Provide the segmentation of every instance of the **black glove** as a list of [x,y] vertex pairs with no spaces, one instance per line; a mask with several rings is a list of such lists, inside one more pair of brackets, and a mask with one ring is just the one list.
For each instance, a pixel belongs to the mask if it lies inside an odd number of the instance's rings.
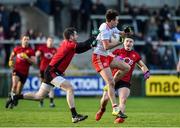
[[124,41],[124,37],[120,36],[119,41],[119,42],[123,43]]
[[98,29],[96,30],[92,30],[91,35],[96,37],[96,35],[97,37],[100,32]]
[[124,32],[127,33],[131,33],[132,31],[131,27],[129,26],[128,26],[124,28]]
[[97,40],[94,40],[91,45],[91,47],[96,47],[98,42]]

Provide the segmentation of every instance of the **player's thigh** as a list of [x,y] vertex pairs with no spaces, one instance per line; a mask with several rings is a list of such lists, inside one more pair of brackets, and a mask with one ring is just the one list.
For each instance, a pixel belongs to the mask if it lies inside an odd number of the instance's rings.
[[128,64],[123,61],[119,60],[118,60],[115,58],[114,57],[111,63],[110,62],[110,67],[113,68],[117,68],[121,70],[128,69],[130,68]]
[[12,78],[12,87],[17,87],[18,85],[19,80],[20,82],[20,77],[16,75],[13,75]]
[[52,87],[49,92],[49,95],[54,95],[54,89]]
[[126,87],[123,87],[118,89],[119,98],[123,98],[127,99],[130,94],[130,89]]
[[114,81],[111,70],[108,66],[107,68],[102,69],[100,72],[100,74],[106,83],[114,82]]
[[72,87],[71,83],[66,80],[66,81],[63,82],[60,87],[62,90],[66,91],[70,90],[73,91],[73,87]]

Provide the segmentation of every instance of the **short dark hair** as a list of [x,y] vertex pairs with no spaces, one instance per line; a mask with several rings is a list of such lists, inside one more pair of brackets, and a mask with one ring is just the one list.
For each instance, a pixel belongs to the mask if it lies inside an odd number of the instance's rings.
[[127,35],[123,38],[130,38],[134,40],[135,40],[135,35],[131,34],[132,35]]
[[112,20],[116,20],[114,19],[118,16],[118,12],[117,11],[112,9],[108,9],[106,12],[106,21],[109,22]]
[[26,34],[22,34],[20,38],[21,41],[24,37],[28,37],[30,40],[30,37]]
[[64,39],[65,39],[69,40],[71,35],[75,35],[74,34],[76,30],[75,28],[71,27],[67,28],[66,28],[63,33],[63,35]]

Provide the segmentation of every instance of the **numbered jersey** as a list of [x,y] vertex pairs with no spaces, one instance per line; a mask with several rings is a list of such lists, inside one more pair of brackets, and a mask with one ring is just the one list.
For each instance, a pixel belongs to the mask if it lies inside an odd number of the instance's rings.
[[107,56],[111,54],[112,53],[108,50],[106,50],[104,49],[102,41],[104,40],[108,40],[110,41],[112,36],[114,36],[114,34],[118,34],[121,32],[116,28],[118,27],[111,28],[106,24],[108,23],[102,23],[99,28],[100,33],[99,34],[97,37],[98,43],[96,48],[95,46],[93,53],[100,55]]
[[[123,77],[124,78],[119,79],[129,83],[130,79],[131,79],[132,73],[135,67],[135,64],[141,60],[141,58],[139,54],[135,51],[134,50],[128,51],[123,48],[121,49],[117,49],[114,51],[113,52],[114,55],[119,57],[131,67],[129,72]],[[112,72],[114,76],[115,74],[118,70],[119,69],[117,69],[113,69]]]

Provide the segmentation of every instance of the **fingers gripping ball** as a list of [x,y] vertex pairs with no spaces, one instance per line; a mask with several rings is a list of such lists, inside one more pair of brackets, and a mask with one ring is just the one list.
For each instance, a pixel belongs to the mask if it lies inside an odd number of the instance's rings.
[[8,63],[8,64],[11,69],[14,65],[14,61],[10,60]]
[[148,70],[145,74],[144,72],[144,79],[147,80],[150,76],[150,72]]
[[29,58],[26,53],[21,53],[21,57],[24,59],[28,59]]

